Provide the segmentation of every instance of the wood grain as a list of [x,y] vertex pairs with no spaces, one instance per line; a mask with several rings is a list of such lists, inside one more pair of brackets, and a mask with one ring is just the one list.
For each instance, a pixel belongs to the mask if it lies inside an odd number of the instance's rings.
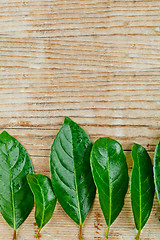
[[[81,125],[90,136],[93,142],[100,137],[107,136],[117,139],[124,147],[130,173],[132,166],[132,161],[130,155],[133,141],[142,144],[147,150],[153,160],[154,150],[160,136],[159,126],[160,118],[160,0],[110,0],[106,1],[102,0],[57,0],[53,1],[47,0],[43,1],[37,0],[0,0],[0,126],[1,132],[5,129],[23,144],[32,158],[36,173],[43,173],[49,176],[49,163],[50,147],[63,122],[65,116],[68,116]],[[78,240],[78,228],[57,204],[53,217],[42,231],[40,239],[69,240]],[[136,233],[130,203],[130,194],[128,190],[123,211],[113,225],[110,232],[110,239],[134,239]],[[96,196],[94,204],[84,224],[83,235],[85,240],[104,240],[106,225]],[[160,211],[156,197],[154,207],[150,218],[142,232],[141,240],[160,239]],[[33,239],[36,229],[33,210],[30,216],[18,231],[17,240]],[[0,216],[0,239],[7,240],[12,238],[12,230]]]

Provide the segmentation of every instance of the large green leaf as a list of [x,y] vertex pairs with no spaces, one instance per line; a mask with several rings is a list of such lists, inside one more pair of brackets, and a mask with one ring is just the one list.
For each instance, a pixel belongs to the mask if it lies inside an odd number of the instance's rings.
[[160,139],[156,147],[154,157],[154,179],[156,192],[159,203],[160,205]]
[[100,204],[107,224],[108,226],[106,234],[106,238],[108,238],[108,234],[109,228],[121,211],[124,204],[124,200],[128,187],[128,170],[124,153],[121,145],[116,141],[112,139],[108,138],[99,138],[94,144],[91,153],[91,167],[93,175],[94,180],[98,191]]
[[145,148],[138,144],[133,143],[133,147],[132,150],[133,168],[131,176],[131,201],[134,218],[135,224],[138,231],[138,233],[136,239],[139,239],[140,233],[142,229],[146,223],[150,215],[151,210],[153,205],[154,191],[153,169],[151,160]]
[[52,188],[51,181],[47,176],[40,174],[34,175],[36,174],[29,174],[27,177],[28,182],[31,189],[34,195],[35,203],[35,217],[37,225],[39,229],[36,235],[36,237],[37,237],[40,231],[48,222],[51,218],[53,214],[53,212],[55,208],[56,202],[56,198]]
[[67,214],[81,227],[83,223],[91,206],[95,196],[95,188],[90,167],[90,153],[92,144],[88,136],[85,132],[77,123],[73,122],[70,118],[66,117],[63,125],[56,137],[51,148],[51,156],[50,160],[51,174],[51,179],[54,191],[57,198],[59,202]]
[[0,210],[2,215],[8,224],[15,230],[23,223],[29,214],[33,206],[34,198],[27,181],[26,176],[29,173],[34,173],[32,163],[30,158],[28,154],[24,148],[16,139],[11,136],[5,131],[0,134],[0,194]]

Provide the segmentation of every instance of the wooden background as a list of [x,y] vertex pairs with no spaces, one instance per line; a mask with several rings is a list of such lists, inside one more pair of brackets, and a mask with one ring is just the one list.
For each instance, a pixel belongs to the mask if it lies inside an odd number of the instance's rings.
[[[1,132],[5,129],[19,140],[25,146],[33,161],[36,173],[43,173],[49,176],[49,158],[51,145],[64,120],[64,116],[68,116],[81,125],[89,135],[93,142],[100,137],[107,136],[117,139],[124,147],[130,173],[132,167],[132,163],[130,155],[133,141],[141,144],[146,148],[153,159],[154,150],[160,136],[159,122],[160,118],[160,0],[51,0],[0,0],[0,126]],[[57,206],[52,219],[41,232],[40,240],[78,240],[78,228],[57,203]],[[110,239],[118,239],[133,240],[136,234],[130,203],[130,193],[126,197],[125,205],[122,212],[111,228],[110,233]],[[94,204],[84,224],[83,235],[85,240],[104,240],[106,225],[96,196]],[[156,197],[154,207],[150,218],[142,232],[141,239],[145,240],[154,239],[160,239],[160,210]],[[35,223],[33,210],[26,222],[19,228],[17,239],[22,240],[34,239],[34,235],[37,228]],[[12,230],[0,215],[0,239],[7,240],[12,238]]]

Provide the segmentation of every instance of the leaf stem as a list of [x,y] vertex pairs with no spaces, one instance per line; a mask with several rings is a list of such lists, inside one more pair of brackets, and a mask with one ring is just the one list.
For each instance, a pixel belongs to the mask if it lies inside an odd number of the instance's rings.
[[38,236],[41,230],[41,228],[39,228],[35,236],[35,238],[38,238]]
[[16,238],[16,230],[14,230],[13,233],[13,240],[17,239]]
[[108,225],[107,230],[105,236],[105,240],[109,239],[108,238],[109,229],[110,227]]
[[141,230],[139,230],[135,239],[138,240],[139,240],[140,236]]
[[79,240],[82,240],[82,223],[79,227]]

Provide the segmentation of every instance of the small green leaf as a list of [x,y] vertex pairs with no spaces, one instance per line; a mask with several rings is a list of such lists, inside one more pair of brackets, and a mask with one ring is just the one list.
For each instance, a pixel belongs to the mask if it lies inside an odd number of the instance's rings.
[[56,198],[53,191],[51,183],[51,181],[47,176],[40,174],[34,175],[36,174],[29,174],[27,177],[28,182],[33,194],[34,194],[35,204],[35,217],[37,225],[39,229],[36,235],[36,237],[37,237],[40,231],[48,222],[51,218],[53,214],[56,204]]
[[14,230],[14,239],[16,235],[16,231],[19,227],[25,220],[31,211],[33,206],[34,199],[26,178],[27,174],[34,173],[33,166],[30,158],[28,154],[24,148],[16,139],[11,136],[5,131],[0,134],[0,190],[1,188],[0,195],[0,210],[2,215],[6,221]]
[[93,175],[94,180],[98,191],[100,204],[107,224],[108,226],[106,234],[106,239],[108,238],[108,234],[110,226],[115,220],[118,216],[121,211],[124,204],[124,200],[128,187],[128,180],[129,182],[128,174],[128,170],[124,153],[121,145],[116,140],[109,138],[99,138],[94,144],[91,153],[91,167]]
[[154,179],[156,192],[159,203],[160,205],[160,139],[156,147],[154,157]]
[[154,191],[153,169],[151,160],[145,148],[140,145],[134,143],[133,145],[132,152],[132,157],[134,165],[133,166],[131,177],[131,201],[135,224],[138,231],[138,233],[136,239],[139,239],[140,233],[142,229],[146,223],[150,215],[151,210],[153,205]]
[[95,195],[95,188],[90,167],[90,153],[92,144],[88,136],[85,132],[77,123],[73,122],[70,118],[66,117],[63,125],[56,137],[51,148],[51,156],[50,160],[51,174],[51,178],[54,191],[57,198],[59,202],[65,211],[71,218],[74,221],[81,227],[93,202]]

